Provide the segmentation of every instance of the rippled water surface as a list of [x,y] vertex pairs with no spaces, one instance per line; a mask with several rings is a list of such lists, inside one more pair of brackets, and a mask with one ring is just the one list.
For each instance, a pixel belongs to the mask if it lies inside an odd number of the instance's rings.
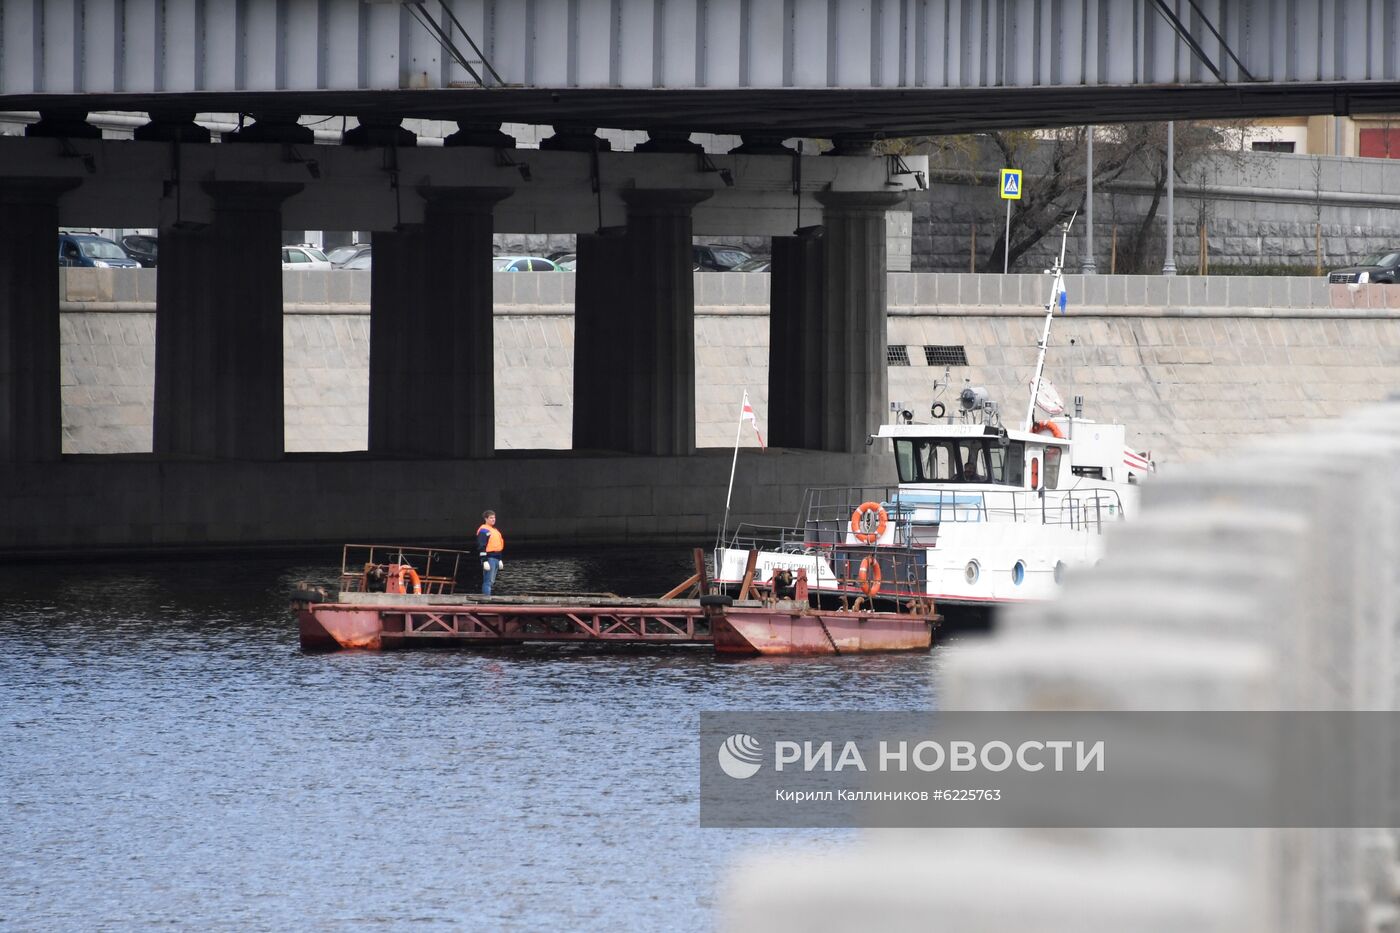
[[[295,579],[335,581],[338,553],[298,560],[264,558],[173,563],[8,567],[0,575],[0,927],[90,929],[148,926],[225,929],[465,926],[486,929],[709,929],[715,920],[717,883],[736,855],[763,846],[807,851],[847,840],[838,832],[701,830],[698,825],[697,726],[701,709],[924,709],[934,705],[934,654],[719,662],[704,648],[651,652],[570,647],[301,655],[286,598]],[[510,559],[497,586],[502,591],[564,589],[656,594],[688,575],[688,555],[600,551]]]

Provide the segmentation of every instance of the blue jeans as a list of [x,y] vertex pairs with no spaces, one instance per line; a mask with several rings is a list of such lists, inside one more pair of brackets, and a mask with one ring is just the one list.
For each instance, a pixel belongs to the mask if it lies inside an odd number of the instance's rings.
[[483,570],[482,595],[492,595],[492,588],[497,574],[499,570],[500,559],[496,557],[488,557],[483,560],[484,564],[489,564],[488,568]]

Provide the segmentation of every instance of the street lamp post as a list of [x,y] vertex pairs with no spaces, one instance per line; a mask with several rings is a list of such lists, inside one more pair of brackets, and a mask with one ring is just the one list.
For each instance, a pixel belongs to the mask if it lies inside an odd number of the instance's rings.
[[1091,125],[1087,127],[1086,151],[1086,231],[1084,251],[1080,271],[1085,274],[1093,274],[1097,272],[1094,247],[1094,156],[1093,151],[1095,126]]
[[1166,238],[1165,259],[1161,274],[1168,276],[1175,276],[1177,271],[1174,259],[1174,121],[1169,121],[1167,129],[1166,196]]

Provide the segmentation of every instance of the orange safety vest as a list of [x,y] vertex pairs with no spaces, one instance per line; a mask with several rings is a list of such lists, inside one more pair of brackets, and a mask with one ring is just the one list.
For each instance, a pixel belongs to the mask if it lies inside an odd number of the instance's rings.
[[489,525],[483,524],[478,530],[478,535],[483,531],[487,531],[489,535],[486,550],[487,554],[503,552],[504,547],[503,538],[499,530]]

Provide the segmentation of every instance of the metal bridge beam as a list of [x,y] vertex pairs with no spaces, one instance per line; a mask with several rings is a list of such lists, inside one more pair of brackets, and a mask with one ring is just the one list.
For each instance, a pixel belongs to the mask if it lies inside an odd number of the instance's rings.
[[990,125],[1044,125],[1096,121],[1189,116],[1353,112],[1393,109],[1400,78],[1400,12],[1394,0],[983,0],[537,0],[454,0],[413,3],[342,0],[0,0],[0,108],[31,110],[52,107],[147,111],[176,99],[201,111],[277,109],[298,113],[382,113],[449,118],[456,112],[545,125],[569,120],[603,126],[732,132],[782,129],[822,136],[864,128],[896,135]]

